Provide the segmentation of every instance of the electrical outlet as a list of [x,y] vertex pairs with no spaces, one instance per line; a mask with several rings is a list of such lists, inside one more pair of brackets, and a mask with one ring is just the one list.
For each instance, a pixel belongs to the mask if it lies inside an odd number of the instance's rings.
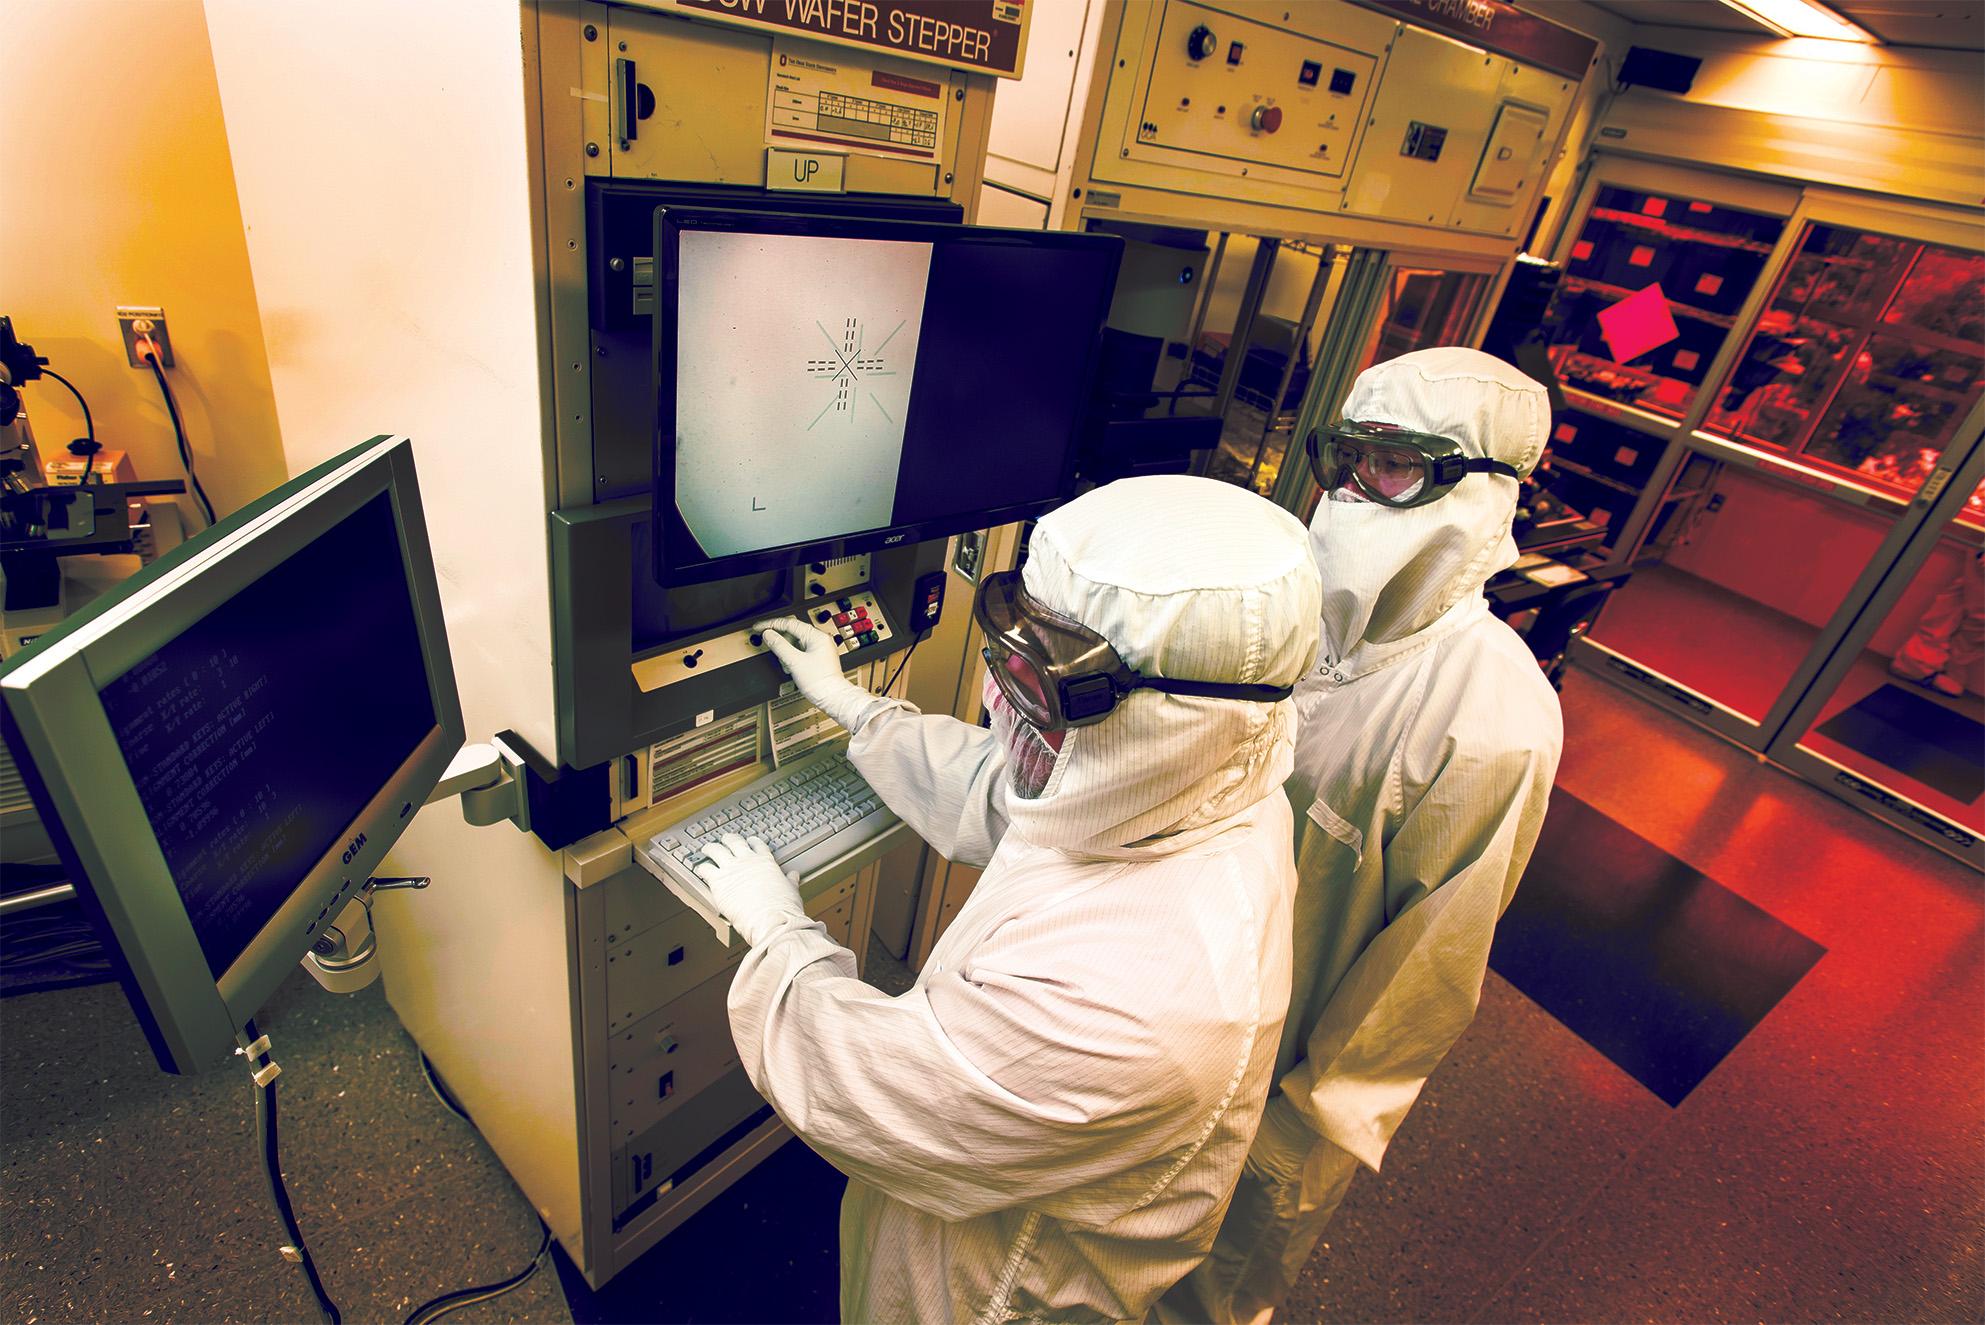
[[139,335],[148,335],[157,348],[162,367],[173,367],[174,361],[163,308],[158,307],[136,306],[117,306],[116,313],[129,364],[135,368],[149,367],[147,362],[139,357],[138,341]]

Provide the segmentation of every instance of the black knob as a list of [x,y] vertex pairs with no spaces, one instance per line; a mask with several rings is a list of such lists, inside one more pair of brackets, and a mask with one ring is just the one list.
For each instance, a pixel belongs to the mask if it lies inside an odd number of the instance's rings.
[[826,562],[816,562],[810,564],[810,570],[816,574],[823,574],[827,568]]
[[817,612],[816,620],[821,623],[825,623],[831,620],[833,613],[824,609]]
[[808,590],[809,596],[818,596],[825,593],[824,586],[817,582],[809,584]]
[[749,642],[751,646],[755,648],[763,646],[764,640],[763,634],[759,632],[752,632],[749,637]]
[[694,669],[699,665],[703,650],[698,649],[693,652],[683,655],[682,662],[686,668]]
[[1213,31],[1206,25],[1202,24],[1195,27],[1189,35],[1187,41],[1187,53],[1193,61],[1203,60],[1213,53],[1217,47],[1217,39]]

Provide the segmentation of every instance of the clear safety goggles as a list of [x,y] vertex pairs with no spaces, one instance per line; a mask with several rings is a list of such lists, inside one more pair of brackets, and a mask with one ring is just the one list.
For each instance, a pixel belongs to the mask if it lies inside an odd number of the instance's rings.
[[974,615],[987,640],[983,653],[991,677],[1019,715],[1040,731],[1056,731],[1100,722],[1130,692],[1145,688],[1174,695],[1272,702],[1291,696],[1294,687],[1144,677],[1129,667],[1104,637],[1087,627],[1041,605],[1026,593],[1017,570],[985,575],[975,600]]
[[1326,494],[1344,487],[1377,504],[1398,509],[1417,507],[1439,499],[1470,473],[1494,473],[1519,478],[1517,469],[1503,461],[1467,457],[1452,439],[1382,423],[1345,421],[1312,431],[1307,440],[1308,457],[1315,480]]

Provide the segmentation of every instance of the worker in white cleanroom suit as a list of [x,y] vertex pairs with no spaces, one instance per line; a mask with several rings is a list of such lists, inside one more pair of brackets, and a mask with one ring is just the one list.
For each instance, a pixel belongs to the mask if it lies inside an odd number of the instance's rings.
[[974,607],[987,638],[989,731],[870,694],[844,681],[832,640],[790,617],[760,627],[804,694],[852,732],[851,762],[935,851],[986,870],[908,993],[893,998],[856,979],[856,958],[805,917],[796,888],[764,849],[732,837],[707,847],[703,873],[716,904],[751,944],[729,994],[733,1033],[750,1078],[796,1134],[850,1176],[841,1219],[843,1318],[852,1321],[1134,1320],[1207,1253],[1253,1137],[1271,1080],[1290,985],[1293,821],[1282,788],[1291,768],[1294,715],[1289,690],[1314,660],[1320,592],[1302,522],[1253,494],[1209,480],[1172,476],[1125,480],[1083,495],[1038,522],[1023,571],[986,576]]
[[1537,841],[1563,740],[1558,699],[1520,637],[1489,613],[1482,586],[1518,557],[1511,531],[1519,478],[1533,470],[1547,441],[1549,413],[1545,389],[1503,362],[1473,349],[1445,348],[1414,352],[1368,369],[1354,382],[1339,424],[1310,438],[1311,464],[1323,492],[1309,529],[1324,588],[1320,656],[1296,691],[1299,724],[1295,772],[1287,788],[1296,817],[1300,888],[1295,917],[1295,987],[1267,1112],[1212,1256],[1165,1300],[1164,1318],[1266,1321],[1284,1298],[1361,1165],[1374,1169],[1428,1076],[1475,1015],[1494,930]]

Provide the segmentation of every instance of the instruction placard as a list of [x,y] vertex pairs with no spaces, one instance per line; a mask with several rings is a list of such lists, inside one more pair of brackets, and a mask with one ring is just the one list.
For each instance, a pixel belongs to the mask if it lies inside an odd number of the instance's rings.
[[949,98],[945,84],[912,62],[873,57],[844,60],[830,47],[775,38],[768,91],[767,142],[774,146],[824,145],[872,155],[936,161],[943,143]]

